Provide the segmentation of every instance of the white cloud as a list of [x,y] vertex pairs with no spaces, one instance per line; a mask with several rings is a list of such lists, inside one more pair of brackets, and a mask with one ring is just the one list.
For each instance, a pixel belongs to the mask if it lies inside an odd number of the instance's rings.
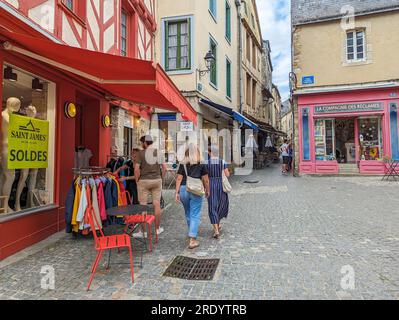
[[258,9],[263,38],[270,41],[271,45],[273,65],[274,69],[273,78],[274,83],[278,86],[283,100],[289,98],[289,84],[288,77],[291,70],[291,33],[290,0],[256,0],[257,2]]

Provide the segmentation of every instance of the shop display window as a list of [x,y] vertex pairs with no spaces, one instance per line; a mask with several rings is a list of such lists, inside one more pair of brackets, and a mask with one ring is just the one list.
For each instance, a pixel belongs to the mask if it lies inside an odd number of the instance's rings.
[[54,166],[55,104],[55,84],[10,65],[3,65],[2,102],[2,126],[0,164],[0,196],[5,208],[0,208],[3,216],[18,213],[48,205],[53,203]]
[[315,130],[314,134],[315,144],[315,152],[316,160],[321,161],[328,161],[335,160],[335,149],[334,120],[328,120],[323,119],[315,121]]
[[164,143],[165,153],[165,158],[168,163],[175,163],[176,161],[177,139],[178,125],[178,121],[160,120],[159,123],[159,128],[162,132],[165,139],[165,145]]
[[372,118],[359,118],[358,122],[359,128],[359,136],[360,152],[360,156],[361,160],[381,160],[383,157],[383,151],[381,119],[380,117],[374,117]]

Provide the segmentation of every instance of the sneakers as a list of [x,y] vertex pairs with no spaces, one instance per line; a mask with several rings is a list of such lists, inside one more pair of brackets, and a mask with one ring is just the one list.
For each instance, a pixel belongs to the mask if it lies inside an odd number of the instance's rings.
[[159,235],[164,232],[164,228],[160,227],[161,228],[157,229],[157,234]]

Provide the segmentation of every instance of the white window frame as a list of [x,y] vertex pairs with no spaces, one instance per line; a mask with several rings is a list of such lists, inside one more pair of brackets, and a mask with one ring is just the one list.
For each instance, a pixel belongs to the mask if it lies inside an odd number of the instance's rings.
[[[366,33],[365,29],[357,29],[355,30],[351,30],[346,32],[346,40],[345,38],[346,44],[346,58],[347,62],[351,63],[354,62],[362,62],[367,61],[367,54],[366,47],[367,49],[366,42]],[[357,34],[360,32],[364,33],[363,34],[363,58],[358,58],[358,54],[357,47],[358,47],[357,42]],[[349,54],[350,54],[348,50],[349,49],[348,42],[348,34],[352,34],[353,38],[353,59],[349,59]]]

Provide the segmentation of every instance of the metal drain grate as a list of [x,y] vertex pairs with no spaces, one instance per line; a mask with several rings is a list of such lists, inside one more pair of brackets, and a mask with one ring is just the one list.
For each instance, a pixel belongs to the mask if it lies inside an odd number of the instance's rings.
[[181,256],[177,256],[170,265],[162,276],[169,277],[178,278],[188,280],[210,281],[214,278],[220,259],[198,259]]

